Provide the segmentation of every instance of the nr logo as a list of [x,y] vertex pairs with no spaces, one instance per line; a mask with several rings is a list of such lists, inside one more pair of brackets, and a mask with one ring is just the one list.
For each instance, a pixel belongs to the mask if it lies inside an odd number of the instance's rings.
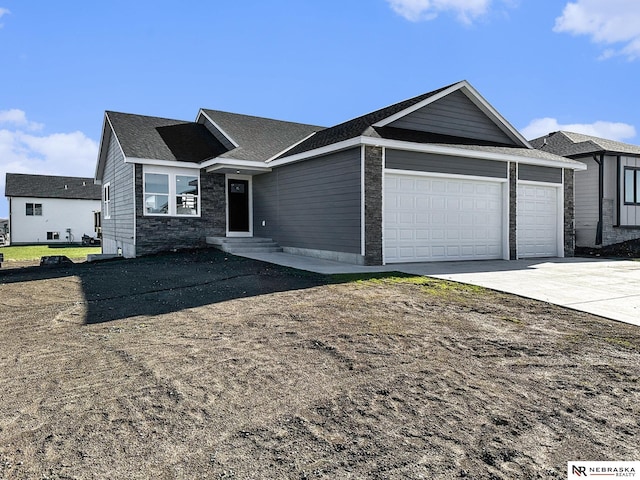
[[578,476],[588,476],[586,471],[586,467],[582,466],[572,465],[572,474]]

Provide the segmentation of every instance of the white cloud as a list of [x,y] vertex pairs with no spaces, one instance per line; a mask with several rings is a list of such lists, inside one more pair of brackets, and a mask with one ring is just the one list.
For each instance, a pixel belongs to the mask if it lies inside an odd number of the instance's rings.
[[17,109],[12,109],[8,110],[0,110],[0,125],[7,124],[19,127],[25,127],[29,130],[35,131],[36,130],[40,130],[43,128],[43,124],[28,121],[25,112],[21,110]]
[[[8,9],[0,7],[0,18],[1,18],[5,15],[10,14],[10,12]],[[4,27],[3,26],[2,22],[1,24],[0,22],[0,28]]]
[[[15,127],[23,127],[28,129],[30,125],[42,125],[28,121],[24,112],[17,110],[0,111],[0,125],[9,124],[14,128],[0,128],[0,198],[4,197],[5,178],[7,172],[14,173],[22,173],[92,177],[94,173],[98,151],[98,144],[82,132],[58,133],[43,135]],[[0,202],[0,217],[7,217],[6,203]]]
[[599,121],[589,124],[560,124],[556,118],[548,118],[535,119],[520,131],[526,139],[534,139],[546,135],[549,133],[562,130],[594,136],[617,141],[622,141],[636,137],[636,130],[634,126],[625,123],[615,122]]
[[636,0],[577,0],[573,2],[567,3],[561,16],[556,19],[554,31],[576,35],[587,35],[595,42],[607,46],[618,45],[618,48],[607,48],[599,58],[606,59],[616,55],[622,55],[632,60],[640,58],[640,1]]
[[423,20],[431,20],[437,17],[441,12],[454,12],[457,16],[458,20],[466,24],[470,24],[475,19],[485,14],[492,0],[387,0],[392,9],[398,14],[410,21],[415,22]]

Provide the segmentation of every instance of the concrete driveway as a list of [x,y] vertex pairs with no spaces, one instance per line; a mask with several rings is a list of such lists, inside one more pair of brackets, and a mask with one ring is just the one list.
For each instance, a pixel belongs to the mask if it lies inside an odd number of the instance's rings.
[[366,267],[281,253],[245,255],[252,258],[291,267],[325,274],[394,271],[427,276],[480,286],[546,302],[620,321],[640,326],[640,261],[585,258],[557,258],[533,260],[448,262],[428,263],[396,264],[379,267]]

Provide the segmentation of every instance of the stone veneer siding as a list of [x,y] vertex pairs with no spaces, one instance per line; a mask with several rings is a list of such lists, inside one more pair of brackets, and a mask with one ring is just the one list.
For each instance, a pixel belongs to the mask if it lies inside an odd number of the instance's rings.
[[383,166],[382,161],[383,151],[381,147],[365,146],[364,172],[365,206],[365,265],[381,265],[383,260],[382,255],[382,237],[383,233],[382,216],[382,196]]
[[574,170],[570,169],[564,169],[564,185],[563,183],[564,195],[564,257],[573,257],[575,253],[576,240],[575,223],[575,192],[574,188],[575,174]]
[[624,242],[626,241],[640,239],[640,227],[615,226],[613,225],[615,203],[613,199],[603,199],[602,246],[606,246]]
[[511,261],[517,259],[517,164],[513,162],[509,162],[509,177],[508,181],[509,185],[509,234],[509,257]]
[[206,245],[205,236],[224,236],[226,232],[226,207],[225,174],[206,173],[203,169],[200,174],[201,217],[181,217],[145,216],[143,209],[144,204],[143,191],[142,165],[136,164],[135,176],[136,216],[136,256],[145,255],[178,249],[203,247]]

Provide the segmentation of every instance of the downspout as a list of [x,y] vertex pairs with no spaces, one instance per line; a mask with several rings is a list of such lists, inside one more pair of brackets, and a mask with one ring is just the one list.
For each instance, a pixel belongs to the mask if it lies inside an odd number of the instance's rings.
[[594,152],[593,157],[594,161],[599,165],[598,174],[598,218],[596,234],[595,245],[602,245],[603,227],[603,201],[604,179],[604,153],[600,153],[600,159]]

